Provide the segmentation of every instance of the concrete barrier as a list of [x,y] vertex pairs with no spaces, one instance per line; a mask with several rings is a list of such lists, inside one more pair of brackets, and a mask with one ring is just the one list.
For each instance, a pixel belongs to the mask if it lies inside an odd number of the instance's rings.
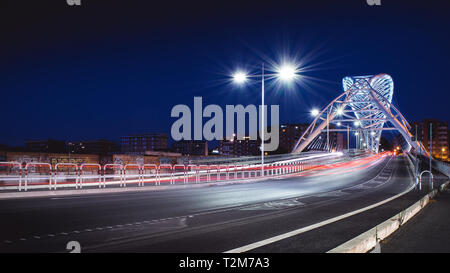
[[[439,192],[436,189],[426,195],[418,201],[406,209],[371,229],[327,252],[328,253],[365,253],[374,248],[378,242],[386,238],[390,235],[415,215],[428,204],[431,199]],[[439,190],[442,191],[448,186],[450,181],[448,181],[440,186]]]

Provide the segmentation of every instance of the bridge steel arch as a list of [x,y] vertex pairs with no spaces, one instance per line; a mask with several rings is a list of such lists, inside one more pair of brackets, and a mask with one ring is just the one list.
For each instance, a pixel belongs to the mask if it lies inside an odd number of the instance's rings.
[[[346,77],[342,80],[344,92],[328,104],[316,117],[297,142],[291,153],[299,153],[307,149],[316,138],[322,133],[326,131],[326,126],[330,132],[336,131],[345,132],[348,130],[354,132],[358,132],[360,137],[364,141],[366,148],[374,152],[378,152],[380,139],[382,131],[389,130],[397,130],[404,138],[408,144],[407,151],[410,151],[413,147],[417,153],[429,155],[421,142],[412,139],[412,135],[409,130],[411,127],[405,118],[401,113],[392,103],[394,85],[391,76],[383,73],[378,75]],[[341,124],[335,128],[330,129],[330,124]],[[326,146],[330,149],[329,145]]]

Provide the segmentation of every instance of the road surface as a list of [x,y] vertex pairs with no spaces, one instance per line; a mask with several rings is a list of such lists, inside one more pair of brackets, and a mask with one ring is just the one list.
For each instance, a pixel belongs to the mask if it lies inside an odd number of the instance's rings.
[[[413,181],[405,157],[385,157],[376,161],[357,166],[344,166],[313,171],[285,179],[273,179],[259,182],[157,191],[86,195],[59,197],[31,198],[0,201],[0,216],[2,220],[0,239],[0,252],[68,252],[65,247],[70,240],[80,242],[82,252],[223,252],[310,225],[378,202],[408,189]],[[409,193],[399,200],[320,228],[251,250],[257,252],[324,252],[356,236],[392,215],[414,201],[421,193]]]

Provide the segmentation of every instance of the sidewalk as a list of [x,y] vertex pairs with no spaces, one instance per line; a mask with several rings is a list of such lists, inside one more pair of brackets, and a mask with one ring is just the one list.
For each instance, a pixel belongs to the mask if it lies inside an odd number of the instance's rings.
[[437,197],[427,206],[397,231],[380,243],[381,249],[381,253],[428,253],[443,252],[450,253],[450,189],[448,188],[437,195]]

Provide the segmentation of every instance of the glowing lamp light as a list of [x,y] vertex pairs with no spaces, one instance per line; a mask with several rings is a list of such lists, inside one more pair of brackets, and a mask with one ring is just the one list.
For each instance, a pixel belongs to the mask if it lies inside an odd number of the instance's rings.
[[339,108],[336,110],[336,114],[340,116],[343,115],[344,111],[343,108]]
[[313,116],[317,116],[319,114],[319,110],[317,109],[312,109],[311,112],[312,117]]
[[239,71],[235,73],[234,73],[232,77],[234,82],[238,84],[242,84],[246,82],[247,81],[247,77],[246,73],[242,72],[243,71]]
[[338,122],[337,125],[340,126],[341,126],[341,122]]
[[372,131],[371,134],[371,136],[374,136],[375,134],[376,133]]
[[278,69],[277,73],[279,78],[283,81],[287,82],[291,81],[297,76],[296,72],[296,68],[293,65],[289,64],[285,64]]
[[354,124],[355,126],[359,126],[360,124],[360,122],[359,121],[355,121]]

